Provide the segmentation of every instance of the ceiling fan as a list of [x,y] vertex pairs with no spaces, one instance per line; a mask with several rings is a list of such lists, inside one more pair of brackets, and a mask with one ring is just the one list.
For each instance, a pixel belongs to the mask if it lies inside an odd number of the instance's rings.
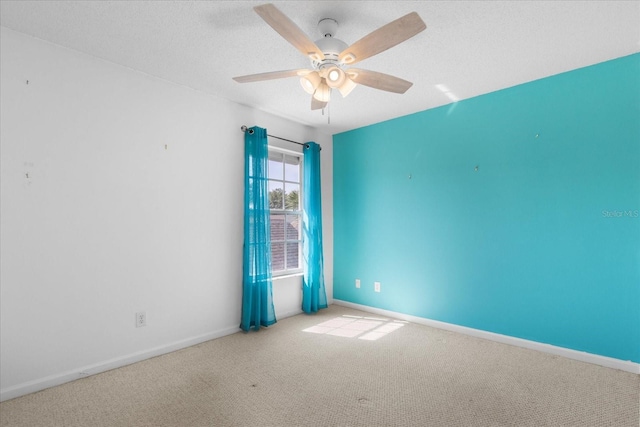
[[412,12],[381,27],[349,46],[344,42],[334,37],[338,24],[334,19],[328,18],[321,19],[318,24],[318,28],[324,37],[314,42],[292,21],[271,3],[253,7],[259,16],[285,39],[311,60],[312,69],[299,69],[269,72],[235,77],[233,79],[240,83],[245,83],[292,77],[299,77],[304,90],[312,96],[311,103],[311,110],[323,109],[329,102],[332,89],[337,89],[344,98],[359,84],[386,91],[403,94],[412,86],[411,82],[387,74],[360,69],[350,68],[350,66],[386,50],[412,37],[425,29],[426,25],[416,12]]

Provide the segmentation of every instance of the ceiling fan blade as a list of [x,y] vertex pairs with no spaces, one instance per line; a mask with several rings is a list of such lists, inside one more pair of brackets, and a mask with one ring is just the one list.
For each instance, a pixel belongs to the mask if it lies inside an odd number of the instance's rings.
[[323,102],[318,100],[314,97],[312,95],[311,100],[311,110],[316,110],[325,108],[328,103],[329,102]]
[[357,41],[340,53],[339,60],[347,64],[354,64],[365,59],[384,51],[412,37],[425,29],[426,25],[415,11],[402,17],[383,26]]
[[313,41],[292,21],[271,3],[254,7],[254,9],[262,19],[284,38],[306,56],[310,57],[313,60],[322,60],[325,58],[323,53]]
[[298,69],[294,70],[290,70],[269,72],[249,75],[235,77],[232,79],[240,83],[244,83],[285,78],[289,77],[302,76],[311,72],[311,70],[305,69]]
[[414,83],[389,75],[382,73],[359,69],[348,69],[346,72],[353,82],[381,90],[402,94],[406,92]]

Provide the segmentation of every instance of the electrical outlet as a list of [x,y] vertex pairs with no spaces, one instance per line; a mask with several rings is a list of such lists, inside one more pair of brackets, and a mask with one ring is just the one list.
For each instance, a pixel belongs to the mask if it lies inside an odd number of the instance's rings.
[[374,288],[375,292],[381,292],[381,286],[380,282],[374,282]]
[[137,312],[136,314],[136,318],[135,323],[136,327],[141,327],[146,326],[146,313],[144,312]]
[[361,286],[361,284],[360,279],[355,279],[355,286],[356,288],[360,288]]

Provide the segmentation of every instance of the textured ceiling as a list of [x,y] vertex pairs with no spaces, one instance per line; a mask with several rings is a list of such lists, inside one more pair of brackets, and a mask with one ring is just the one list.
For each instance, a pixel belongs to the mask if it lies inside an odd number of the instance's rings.
[[336,37],[350,44],[383,25],[412,11],[417,11],[427,25],[427,29],[404,43],[359,63],[357,67],[394,75],[415,83],[406,94],[400,95],[359,86],[345,99],[334,91],[328,112],[310,111],[310,99],[295,78],[240,84],[231,79],[235,76],[256,73],[309,67],[309,61],[262,20],[251,8],[264,2],[238,1],[0,1],[0,17],[2,26],[101,58],[154,76],[273,113],[315,127],[332,134],[435,107],[559,73],[627,55],[640,51],[640,1],[277,1],[273,3],[313,39],[318,39],[317,21],[329,16],[340,22]]

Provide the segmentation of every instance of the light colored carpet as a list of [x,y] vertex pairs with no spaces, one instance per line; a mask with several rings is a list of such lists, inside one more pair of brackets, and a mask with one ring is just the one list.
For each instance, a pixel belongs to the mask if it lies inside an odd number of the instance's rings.
[[314,316],[300,315],[279,321],[276,325],[256,333],[238,333],[169,354],[8,401],[0,403],[0,423],[1,427],[38,426],[343,426],[593,426],[638,427],[640,423],[640,376],[415,324],[365,319],[378,316],[334,305]]

